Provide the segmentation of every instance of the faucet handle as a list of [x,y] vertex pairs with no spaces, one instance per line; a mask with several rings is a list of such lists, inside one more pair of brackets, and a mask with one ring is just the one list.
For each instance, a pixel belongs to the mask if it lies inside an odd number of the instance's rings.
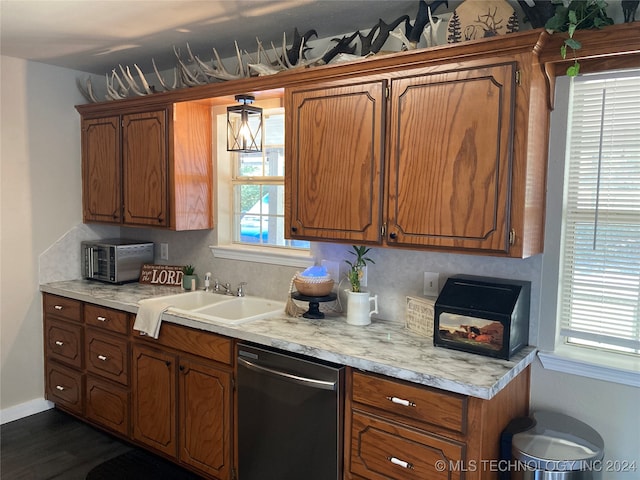
[[247,282],[240,282],[237,289],[237,295],[238,297],[242,297],[246,295],[245,294],[243,287],[248,284],[247,283]]

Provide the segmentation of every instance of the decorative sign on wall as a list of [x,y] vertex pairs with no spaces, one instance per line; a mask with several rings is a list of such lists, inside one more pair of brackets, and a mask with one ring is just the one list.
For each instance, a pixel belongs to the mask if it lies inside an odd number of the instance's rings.
[[405,324],[406,328],[418,334],[426,337],[433,338],[434,316],[434,311],[435,299],[412,297],[407,295],[406,302]]
[[139,283],[157,285],[178,286],[182,286],[183,271],[181,266],[157,265],[145,264],[142,266]]

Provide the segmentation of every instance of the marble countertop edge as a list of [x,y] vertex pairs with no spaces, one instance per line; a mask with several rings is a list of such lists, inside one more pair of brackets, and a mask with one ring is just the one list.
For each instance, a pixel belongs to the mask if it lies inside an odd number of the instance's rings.
[[[343,317],[330,315],[325,320],[311,320],[281,316],[234,326],[205,322],[194,316],[177,314],[169,309],[163,316],[163,320],[177,324],[313,357],[410,382],[483,399],[491,399],[534,360],[537,350],[531,346],[526,347],[509,359],[505,360],[433,346],[431,340],[408,331],[401,324],[377,320],[367,327],[357,327],[346,324]],[[135,314],[138,308],[137,302],[143,299],[181,292],[178,288],[136,284],[110,285],[84,280],[75,280],[40,285],[40,291]]]

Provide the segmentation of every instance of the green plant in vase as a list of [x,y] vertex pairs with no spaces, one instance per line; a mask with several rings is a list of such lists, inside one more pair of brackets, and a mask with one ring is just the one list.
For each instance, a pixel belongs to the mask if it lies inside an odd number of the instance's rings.
[[560,50],[562,58],[565,59],[567,55],[567,48],[572,51],[574,59],[574,64],[567,68],[566,74],[571,77],[579,75],[580,69],[580,65],[577,60],[576,51],[582,48],[582,44],[574,38],[575,30],[601,28],[611,25],[615,22],[606,14],[607,2],[603,0],[572,0],[566,7],[562,0],[555,0],[556,6],[555,15],[546,22],[545,27],[549,33],[558,32],[568,32],[568,38],[564,40]]
[[195,273],[195,267],[191,265],[186,265],[182,267],[183,276],[182,281],[182,285],[185,290],[195,290],[195,288],[192,288],[193,281],[195,281],[195,285],[197,289],[198,276]]
[[348,252],[356,257],[354,261],[346,260],[345,261],[349,266],[349,270],[347,273],[347,277],[351,285],[351,291],[357,293],[361,291],[361,281],[363,274],[362,267],[366,267],[367,263],[375,264],[375,262],[370,258],[366,256],[370,249],[369,247],[352,245],[352,251]]

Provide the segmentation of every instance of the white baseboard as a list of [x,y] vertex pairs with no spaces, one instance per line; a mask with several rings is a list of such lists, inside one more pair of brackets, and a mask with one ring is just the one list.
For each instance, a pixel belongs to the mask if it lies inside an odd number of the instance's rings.
[[0,410],[0,425],[32,415],[50,409],[54,407],[54,403],[48,401],[42,398],[29,401],[15,406]]

